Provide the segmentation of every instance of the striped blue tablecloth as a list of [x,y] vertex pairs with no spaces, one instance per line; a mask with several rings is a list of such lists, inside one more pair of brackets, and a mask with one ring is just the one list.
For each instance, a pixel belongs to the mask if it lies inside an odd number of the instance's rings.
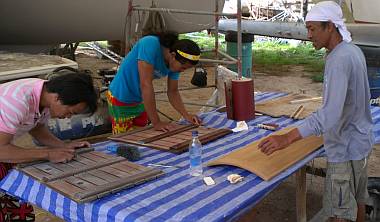
[[[322,154],[325,150],[321,149],[314,152],[270,181],[264,181],[257,176],[243,169],[227,166],[207,167],[203,170],[206,176],[211,176],[217,184],[213,186],[206,186],[200,178],[189,176],[188,171],[189,160],[188,153],[178,155],[147,148],[141,148],[142,160],[136,162],[143,165],[150,163],[156,163],[182,166],[184,169],[164,168],[165,175],[157,179],[86,204],[78,204],[18,171],[13,169],[9,175],[0,182],[0,189],[34,204],[68,221],[171,221],[224,221],[233,219],[246,210],[251,208],[284,180],[301,167],[314,158]],[[249,131],[231,134],[203,146],[203,162],[210,161],[235,149],[240,148],[271,133],[271,131],[255,128],[256,124],[269,121],[275,122],[283,128],[296,122],[288,118],[273,118],[266,116],[260,116],[248,123]],[[225,113],[209,112],[201,114],[203,121],[207,126],[216,127],[224,127],[235,128],[236,122],[226,119]],[[380,107],[373,107],[372,111],[376,125],[375,129],[376,143],[380,140],[380,112]],[[244,182],[232,185],[225,178],[232,173],[237,173],[244,176]],[[286,95],[282,93],[263,93],[256,95],[256,101],[261,101]],[[106,146],[115,143],[108,141],[94,145],[97,150],[106,151]]]

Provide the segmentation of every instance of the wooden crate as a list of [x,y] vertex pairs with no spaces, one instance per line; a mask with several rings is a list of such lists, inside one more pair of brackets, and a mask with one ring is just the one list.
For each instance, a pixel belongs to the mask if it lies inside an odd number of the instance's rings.
[[22,165],[18,168],[19,170],[43,183],[67,197],[79,203],[91,201],[97,199],[125,188],[131,187],[156,178],[163,175],[163,171],[152,168],[145,167],[128,161],[122,157],[117,157],[100,152],[95,151],[92,151],[79,154],[71,161],[67,163],[60,163],[40,162],[23,167]]
[[180,125],[176,124],[174,129],[168,132],[158,131],[151,127],[152,126],[143,128],[133,131],[125,133],[114,135],[108,138],[110,139],[121,142],[144,146],[175,153],[181,153],[187,150],[192,137],[191,131],[196,129],[198,131],[199,137],[200,142],[203,144],[224,136],[232,132],[230,129],[218,129],[205,127],[201,126],[191,125]]

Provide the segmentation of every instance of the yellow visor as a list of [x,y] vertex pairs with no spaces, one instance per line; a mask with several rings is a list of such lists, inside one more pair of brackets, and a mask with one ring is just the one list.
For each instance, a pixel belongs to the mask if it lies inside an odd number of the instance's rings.
[[177,53],[183,57],[190,60],[195,61],[199,61],[200,57],[200,55],[194,55],[188,54],[179,50],[177,50]]

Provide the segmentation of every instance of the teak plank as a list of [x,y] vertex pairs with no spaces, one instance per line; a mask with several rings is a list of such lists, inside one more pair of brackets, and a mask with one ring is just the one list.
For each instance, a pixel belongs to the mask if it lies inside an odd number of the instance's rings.
[[171,136],[172,137],[163,138],[159,141],[163,141],[172,143],[176,144],[177,143],[183,142],[183,139],[178,139]]
[[84,191],[84,190],[63,180],[58,180],[50,182],[47,185],[52,188],[65,195],[71,198],[74,198],[75,193],[79,193]]
[[47,163],[47,164],[56,168],[62,171],[74,170],[73,169],[73,167],[67,164],[63,163],[52,163],[51,162]]
[[109,182],[104,179],[97,176],[92,175],[86,172],[82,173],[75,175],[77,177],[87,181],[96,185],[103,185],[107,183],[107,182]]
[[261,113],[274,117],[278,117],[285,116],[290,117],[299,106],[302,105],[304,106],[304,110],[302,112],[297,119],[303,119],[308,116],[312,113],[316,111],[321,105],[323,101],[311,101],[303,103],[292,104],[289,102],[296,100],[312,98],[311,96],[299,94],[289,94],[289,95],[274,99],[255,104],[255,111]]
[[[139,141],[135,138],[132,140],[133,133],[132,132],[125,134],[111,136],[110,139],[113,140],[136,145],[141,145],[157,149],[171,152],[176,153],[181,153],[187,150],[189,144],[192,138],[192,134],[191,132],[194,128],[198,131],[201,143],[205,143],[216,139],[232,132],[231,130],[227,129],[216,129],[193,125],[176,125],[174,130],[168,132],[154,131],[160,133],[156,135]],[[134,135],[143,134],[145,135],[150,133],[155,129],[150,128],[146,130],[140,130]]]
[[[86,158],[83,156],[78,156],[74,158],[74,160],[81,163],[85,165],[93,165],[97,163],[93,160],[88,158]],[[66,165],[65,163],[64,165]]]
[[106,172],[96,169],[94,170],[92,170],[88,172],[89,174],[103,179],[107,181],[108,182],[113,182],[118,180],[119,178],[116,176],[109,174]]
[[[280,173],[322,146],[323,142],[322,137],[311,136],[296,142],[284,149],[278,151],[268,156],[261,152],[257,147],[262,139],[230,153],[208,163],[207,166],[220,165],[230,165],[239,167],[247,170],[259,176],[265,180],[269,180],[276,176]],[[292,128],[286,128],[273,134],[283,134],[289,131]]]
[[76,193],[74,198],[83,201],[88,201],[96,199],[109,194],[110,193],[116,192],[124,188],[128,188],[129,187],[134,186],[138,183],[136,181],[144,182],[150,180],[154,179],[164,174],[161,170],[146,168],[147,169],[139,174],[138,174],[127,177],[111,183],[109,183],[103,186],[98,186],[96,189],[92,190],[88,190]]
[[97,169],[107,173],[118,177],[121,178],[130,176],[130,174],[125,172],[116,170],[110,166],[107,166]]
[[165,147],[168,146],[166,147],[171,147],[177,144],[177,143],[168,142],[161,140],[156,140],[158,141],[154,141],[149,144],[151,144]]
[[42,178],[46,177],[51,175],[52,174],[48,174],[44,172],[39,169],[38,169],[33,166],[28,166],[30,167],[22,168],[21,168],[23,172],[32,177],[35,178],[40,181],[42,180]]
[[[58,192],[79,203],[94,200],[124,188],[135,186],[164,174],[161,170],[145,167],[141,165],[130,162],[122,157],[114,156],[92,150],[90,153],[79,154],[76,158],[77,160],[64,164],[44,163],[35,163],[19,170],[37,179]],[[79,167],[72,167],[72,165],[77,166]]]
[[75,176],[71,176],[63,179],[62,180],[67,182],[84,190],[88,190],[93,189],[96,187],[96,184],[93,184],[87,181]]
[[179,134],[177,133],[182,133],[182,132],[187,130],[196,128],[198,126],[194,125],[186,125],[179,127],[176,129],[166,132],[162,134],[158,135],[142,140],[141,141],[141,142],[146,143],[152,142],[169,136]]
[[41,163],[43,164],[38,164],[34,166],[36,168],[50,175],[53,175],[60,174],[65,171],[63,171],[58,169],[53,166],[52,166],[47,163]]

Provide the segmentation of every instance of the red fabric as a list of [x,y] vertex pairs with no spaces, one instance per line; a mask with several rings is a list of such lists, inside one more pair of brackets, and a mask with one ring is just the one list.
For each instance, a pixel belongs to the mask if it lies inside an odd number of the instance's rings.
[[138,116],[133,119],[133,125],[136,126],[142,127],[147,125],[149,120],[148,121],[148,116],[145,110],[144,112],[143,112]]
[[[20,202],[17,198],[4,194],[4,195],[0,197],[0,222],[8,222],[12,221],[19,222],[24,222],[35,221],[35,216],[33,210],[33,206],[32,206],[27,203],[20,203]],[[0,179],[2,179],[7,175],[9,170],[13,168],[14,164],[8,163],[0,163]]]
[[10,163],[0,163],[0,180],[4,178],[8,173],[9,170],[13,168],[14,164]]

